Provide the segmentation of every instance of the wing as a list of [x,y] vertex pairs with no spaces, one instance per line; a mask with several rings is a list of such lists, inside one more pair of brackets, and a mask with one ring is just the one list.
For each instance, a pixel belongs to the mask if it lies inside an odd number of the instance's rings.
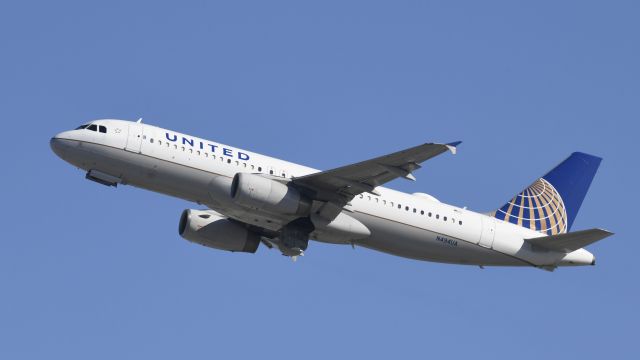
[[355,196],[361,193],[366,192],[378,195],[374,188],[395,179],[401,177],[411,180],[416,180],[411,173],[415,170],[421,168],[420,163],[445,152],[450,151],[455,154],[457,145],[462,142],[455,142],[447,144],[441,144],[427,143],[404,150],[354,164],[312,174],[293,179],[292,183],[303,191],[314,200],[329,202],[342,206],[350,201]]

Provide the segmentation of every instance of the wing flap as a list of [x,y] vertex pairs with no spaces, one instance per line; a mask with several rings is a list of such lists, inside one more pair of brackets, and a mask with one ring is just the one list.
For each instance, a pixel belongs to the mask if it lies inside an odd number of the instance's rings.
[[533,245],[554,251],[558,251],[568,253],[579,249],[612,235],[614,233],[601,229],[589,229],[561,234],[525,239],[525,240]]

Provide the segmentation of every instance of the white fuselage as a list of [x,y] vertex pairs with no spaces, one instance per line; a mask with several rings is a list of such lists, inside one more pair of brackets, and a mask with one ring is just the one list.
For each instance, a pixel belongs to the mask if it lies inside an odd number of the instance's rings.
[[[122,184],[127,184],[202,204],[230,218],[263,228],[276,231],[293,219],[239,206],[230,197],[231,179],[238,172],[258,173],[284,180],[314,173],[318,170],[244,150],[149,125],[119,120],[99,120],[91,123],[107,128],[105,133],[85,130],[74,130],[61,133],[52,139],[52,148],[61,158],[84,170],[96,170],[119,179]],[[409,194],[382,187],[378,187],[379,196],[367,193],[356,196],[343,211],[369,228],[370,236],[362,239],[347,239],[338,236],[332,237],[330,232],[313,232],[311,239],[338,244],[353,244],[409,258],[459,264],[527,266],[587,265],[593,263],[593,256],[583,248],[568,254],[532,248],[524,239],[543,236],[543,234],[478,213],[442,203],[427,194]]]

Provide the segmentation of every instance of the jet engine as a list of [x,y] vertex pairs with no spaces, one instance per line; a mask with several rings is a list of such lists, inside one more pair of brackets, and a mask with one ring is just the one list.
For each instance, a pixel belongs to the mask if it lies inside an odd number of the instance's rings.
[[183,211],[179,224],[179,234],[187,240],[201,245],[217,249],[235,252],[242,252],[255,253],[260,243],[260,235],[249,230],[240,224],[232,221],[213,211],[207,211],[187,209]]
[[311,201],[303,196],[299,191],[292,187],[277,181],[258,175],[247,173],[237,173],[233,179],[231,187],[231,196],[234,202],[242,206],[275,214],[285,215],[306,216],[310,213]]

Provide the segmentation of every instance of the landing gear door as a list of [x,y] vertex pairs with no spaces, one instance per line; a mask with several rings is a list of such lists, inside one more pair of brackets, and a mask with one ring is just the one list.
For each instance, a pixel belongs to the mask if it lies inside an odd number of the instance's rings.
[[482,216],[482,230],[479,245],[488,248],[492,248],[493,243],[495,235],[496,222],[495,218],[490,217],[486,216]]
[[125,150],[136,153],[140,153],[141,151],[143,125],[139,123],[129,123],[128,135]]

